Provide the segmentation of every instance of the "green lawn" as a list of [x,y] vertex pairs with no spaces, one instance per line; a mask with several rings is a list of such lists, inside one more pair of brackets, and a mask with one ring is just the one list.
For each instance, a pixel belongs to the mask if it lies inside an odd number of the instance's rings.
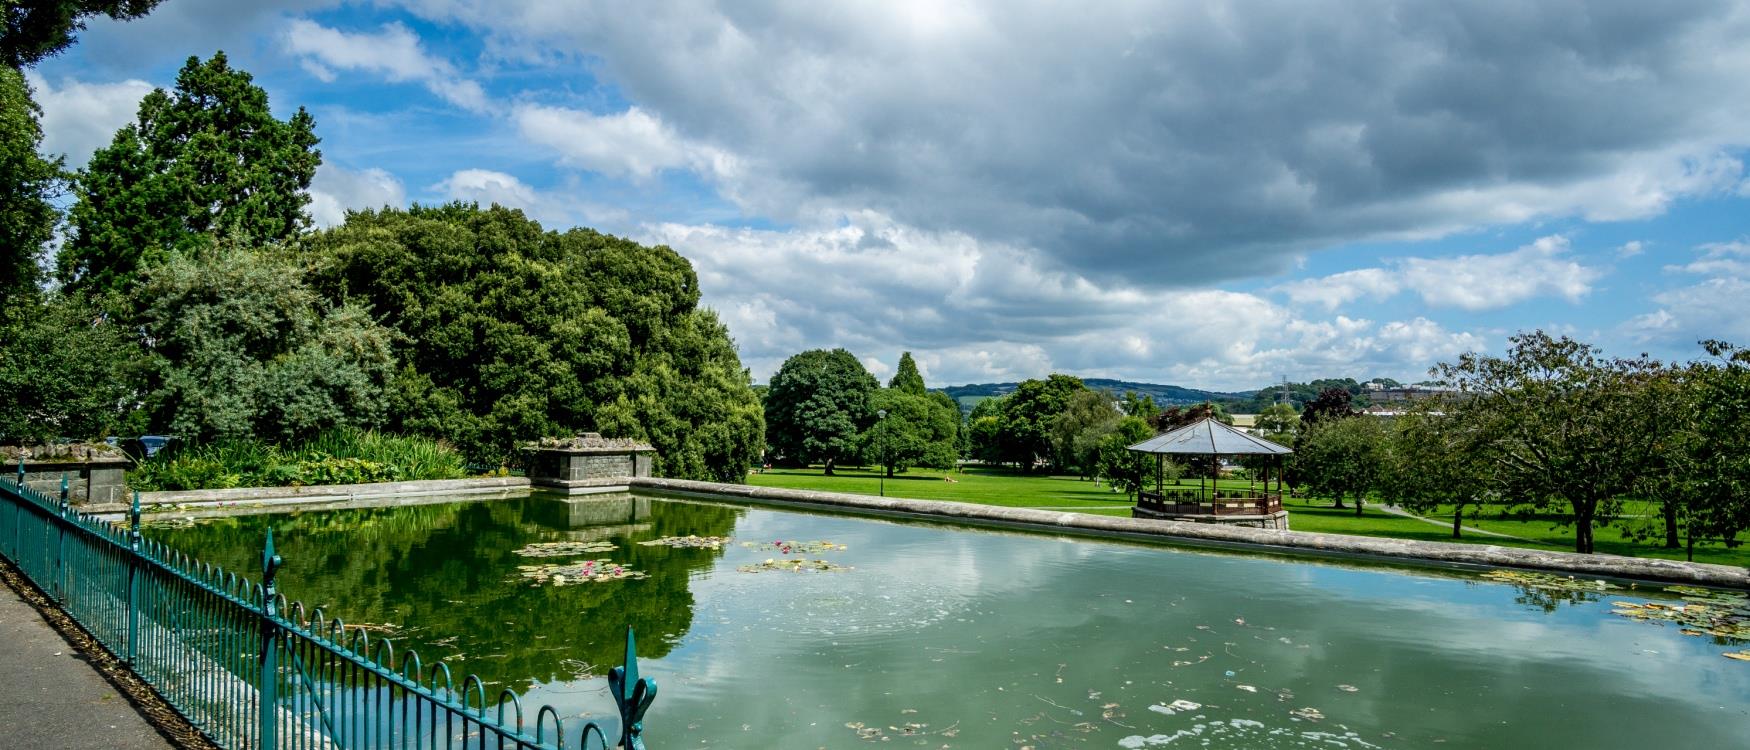
[[[1056,508],[1103,515],[1127,516],[1132,503],[1106,486],[1070,476],[1025,475],[1006,470],[972,467],[960,472],[916,469],[886,480],[887,496],[963,502],[1012,507]],[[1468,510],[1464,526],[1518,536],[1530,541],[1520,541],[1469,533],[1454,541],[1450,534],[1450,508],[1428,517],[1447,523],[1441,526],[1386,513],[1370,503],[1359,517],[1351,509],[1333,509],[1328,501],[1292,498],[1286,502],[1292,529],[1305,531],[1560,550],[1572,550],[1573,530],[1548,517],[1502,517],[1493,510],[1474,520]],[[872,469],[838,468],[833,476],[824,476],[819,468],[802,469],[775,469],[748,475],[750,485],[876,495],[880,488],[879,474]],[[1685,552],[1627,540],[1618,527],[1596,529],[1594,546],[1601,553],[1683,560]],[[1750,566],[1750,546],[1729,550],[1718,544],[1698,545],[1695,557],[1698,562]],[[1221,487],[1244,488],[1244,481],[1222,480]]]

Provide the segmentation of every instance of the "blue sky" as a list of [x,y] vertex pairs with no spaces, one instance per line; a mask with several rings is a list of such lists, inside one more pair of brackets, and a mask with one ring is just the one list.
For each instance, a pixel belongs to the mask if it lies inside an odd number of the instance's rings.
[[1381,0],[1314,9],[1302,3],[1116,2],[1089,9],[1044,2],[716,2],[612,4],[572,0],[378,0],[374,2],[169,0],[140,22],[94,22],[75,48],[32,71],[50,148],[79,165],[123,123],[149,88],[170,85],[184,58],[223,49],[266,88],[282,116],[301,105],[316,115],[325,163],[311,191],[317,223],[339,222],[345,209],[462,199],[518,206],[550,228],[586,226],[676,248],[699,268],[705,302],[722,315],[757,381],[802,348],[847,346],[882,377],[910,349],[933,384],[1010,380],[1058,371],[1228,389],[1327,376],[1422,378],[1428,366],[1468,350],[1499,351],[1513,332],[1542,328],[1594,342],[1611,354],[1695,358],[1701,337],[1750,342],[1750,184],[1744,168],[1750,124],[1750,7],[1718,1],[1643,5],[1480,3],[1448,8]]

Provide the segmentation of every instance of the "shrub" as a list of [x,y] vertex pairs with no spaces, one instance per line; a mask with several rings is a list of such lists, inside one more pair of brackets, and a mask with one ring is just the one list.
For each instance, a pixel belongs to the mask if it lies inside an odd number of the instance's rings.
[[127,479],[130,486],[141,491],[217,489],[241,487],[349,484],[392,481],[460,478],[466,474],[461,454],[448,445],[421,437],[396,436],[353,429],[333,429],[300,444],[282,447],[251,440],[235,440],[178,446],[140,463]]

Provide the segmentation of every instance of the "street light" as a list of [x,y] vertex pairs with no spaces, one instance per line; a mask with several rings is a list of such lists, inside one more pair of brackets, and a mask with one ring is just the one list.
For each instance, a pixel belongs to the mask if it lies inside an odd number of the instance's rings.
[[[885,432],[880,433],[882,453],[882,464],[878,469],[880,492],[880,496],[885,497],[884,486],[884,482],[886,470],[885,464],[887,460]],[[887,414],[886,410],[882,409],[877,411],[878,421],[884,420]]]

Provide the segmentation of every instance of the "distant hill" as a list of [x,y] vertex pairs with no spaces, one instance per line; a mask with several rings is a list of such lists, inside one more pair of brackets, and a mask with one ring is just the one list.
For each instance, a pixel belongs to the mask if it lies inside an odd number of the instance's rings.
[[[1256,391],[1234,392],[1216,392],[1178,386],[1136,382],[1099,378],[1084,378],[1083,382],[1091,388],[1110,392],[1115,396],[1120,396],[1128,391],[1150,396],[1160,405],[1182,405],[1213,401],[1227,403],[1253,400]],[[1015,390],[1019,383],[1002,383],[972,384],[937,388],[956,400],[964,411],[968,411],[977,403],[985,399],[1005,395]]]

